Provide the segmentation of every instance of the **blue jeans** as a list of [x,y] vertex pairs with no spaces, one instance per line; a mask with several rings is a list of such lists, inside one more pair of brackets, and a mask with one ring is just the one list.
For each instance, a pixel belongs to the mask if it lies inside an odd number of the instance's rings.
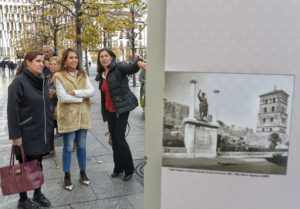
[[74,141],[75,141],[77,150],[77,158],[80,170],[85,170],[86,168],[86,141],[87,129],[80,129],[74,132],[64,133],[63,136],[63,142],[64,142],[62,158],[63,164],[63,168],[64,172],[70,172],[72,154],[73,146]]

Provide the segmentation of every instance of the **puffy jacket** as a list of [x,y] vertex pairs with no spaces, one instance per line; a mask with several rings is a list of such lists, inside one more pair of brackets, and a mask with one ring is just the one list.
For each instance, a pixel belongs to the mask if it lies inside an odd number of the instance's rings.
[[[110,69],[106,77],[107,84],[109,89],[113,104],[115,105],[117,115],[119,115],[132,110],[138,106],[138,101],[134,93],[130,90],[129,83],[127,75],[129,74],[133,74],[139,71],[139,68],[136,61],[131,64],[121,63],[117,63],[113,61],[110,66]],[[103,120],[106,121],[107,119],[107,111],[105,108],[105,101],[103,92],[101,91],[101,87],[103,79],[102,76],[100,76],[100,81],[99,88],[101,92],[101,107]],[[100,75],[102,74],[103,73],[99,71]]]

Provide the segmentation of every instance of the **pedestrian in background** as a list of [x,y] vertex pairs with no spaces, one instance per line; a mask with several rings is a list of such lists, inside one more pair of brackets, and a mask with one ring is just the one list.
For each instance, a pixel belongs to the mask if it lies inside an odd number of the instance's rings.
[[146,71],[143,69],[141,69],[139,74],[140,90],[140,105],[142,108],[144,112],[145,106],[145,98],[146,94],[145,96],[146,86]]
[[11,61],[10,60],[7,64],[9,71],[9,73],[13,72],[11,73],[14,74],[14,71],[17,65],[13,62]]
[[[43,64],[44,58],[42,52],[32,51],[26,54],[22,63],[19,68],[18,73],[8,88],[8,97],[7,112],[9,137],[12,141],[12,144],[16,146],[23,146],[27,161],[36,160],[40,162],[42,168],[42,162],[43,156],[49,152],[49,140],[48,136],[52,129],[53,123],[53,116],[50,109],[48,94],[48,87],[42,71],[44,66]],[[18,202],[18,209],[38,209],[41,207],[49,207],[51,204],[41,191],[41,188],[34,189],[33,202],[27,197],[27,192],[19,193],[20,198]],[[17,152],[16,158],[22,163],[21,153]]]
[[2,60],[0,63],[0,67],[1,67],[3,72],[5,72],[5,70],[7,63],[6,61]]
[[127,75],[135,73],[139,71],[139,69],[145,69],[145,63],[137,58],[132,64],[116,63],[116,55],[110,50],[105,48],[98,51],[97,66],[98,77],[100,80],[99,88],[101,92],[101,107],[103,120],[108,122],[108,127],[112,143],[114,167],[111,177],[113,178],[117,177],[124,172],[123,180],[126,181],[130,180],[134,171],[134,167],[131,152],[125,137],[125,133],[128,121],[129,114],[138,104],[138,100],[130,89],[129,87]]
[[55,72],[56,72],[60,69],[61,63],[61,61],[59,57],[58,56],[54,56],[49,59],[49,68],[51,73],[46,77],[49,90],[50,107],[52,114],[53,112],[54,120],[54,126],[52,131],[50,135],[50,150],[49,155],[48,155],[43,158],[46,158],[51,157],[55,155],[54,138],[54,129],[57,128],[57,120],[56,122],[57,117],[57,113],[56,108],[58,99],[57,98],[55,85],[53,80],[53,76]]
[[51,73],[49,67],[49,60],[51,57],[56,55],[55,50],[51,45],[44,45],[42,48],[42,52],[44,56],[44,63],[45,61],[44,65],[43,74],[46,76],[50,74]]
[[58,99],[57,108],[57,124],[59,133],[63,135],[63,142],[64,142],[62,158],[63,164],[63,170],[65,174],[64,179],[64,189],[71,191],[73,188],[70,171],[72,151],[74,140],[76,145],[77,154],[77,158],[80,170],[80,182],[87,186],[91,183],[86,174],[86,139],[87,131],[91,126],[90,107],[91,109],[90,97],[94,96],[94,89],[86,72],[80,66],[77,52],[74,50],[69,48],[63,52],[61,65],[61,69],[53,75]]

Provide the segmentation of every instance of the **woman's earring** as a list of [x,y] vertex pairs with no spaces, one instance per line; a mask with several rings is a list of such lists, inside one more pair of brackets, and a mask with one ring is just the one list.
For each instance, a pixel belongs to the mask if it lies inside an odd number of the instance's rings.
[[64,67],[66,68],[67,66],[65,63]]

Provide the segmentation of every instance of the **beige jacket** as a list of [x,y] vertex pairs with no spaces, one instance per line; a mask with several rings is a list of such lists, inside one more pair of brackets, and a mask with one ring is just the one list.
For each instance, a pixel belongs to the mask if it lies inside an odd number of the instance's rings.
[[[64,133],[73,132],[80,129],[87,129],[91,128],[91,123],[90,110],[91,108],[90,97],[94,95],[94,89],[90,83],[89,78],[84,70],[83,73],[79,73],[75,78],[71,76],[68,72],[58,72],[54,74],[54,80],[57,92],[58,99],[57,110],[57,117],[58,133]],[[66,93],[74,89],[75,95],[76,96],[72,96]]]

